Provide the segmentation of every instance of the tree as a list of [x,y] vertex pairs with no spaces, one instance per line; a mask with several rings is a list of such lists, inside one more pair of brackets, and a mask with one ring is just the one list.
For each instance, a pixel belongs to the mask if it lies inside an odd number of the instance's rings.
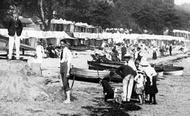
[[123,28],[133,29],[137,32],[141,33],[143,29],[147,29],[152,31],[156,34],[161,34],[164,28],[168,27],[167,28],[171,29],[176,28],[188,29],[189,14],[181,10],[175,10],[172,6],[168,6],[161,1],[163,0],[115,0],[111,3],[104,0],[1,0],[0,3],[2,4],[0,7],[0,23],[2,24],[8,20],[4,17],[8,17],[9,6],[15,4],[20,10],[21,15],[31,17],[37,17],[41,20],[41,24],[42,24],[45,30],[49,30],[52,17],[53,18],[62,18],[73,21],[78,22],[84,22],[89,24],[102,26],[104,28],[110,27]]
[[113,23],[115,27],[121,27],[135,30],[137,32],[141,32],[141,30],[139,24],[136,22],[134,17],[132,17],[132,14],[136,12],[140,11],[140,10],[142,6],[142,4],[144,4],[143,0],[118,0],[116,1],[115,1],[114,5],[114,9],[112,15],[112,25]]
[[18,9],[19,7],[20,9],[21,14],[26,16],[31,17],[37,16],[41,21],[42,24],[44,28],[42,29],[46,31],[50,29],[50,26],[51,20],[53,17],[53,12],[58,8],[59,8],[60,3],[62,3],[62,0],[9,0],[11,1],[10,4],[16,4]]
[[131,15],[135,18],[136,21],[140,26],[141,27],[145,28],[154,32],[155,33],[159,34],[163,28],[163,22],[162,18],[161,18],[157,7],[154,7],[150,4],[145,4],[141,10],[138,11],[140,12],[135,12]]
[[101,2],[96,2],[93,9],[91,10],[90,15],[91,13],[90,20],[91,24],[100,26],[105,29],[105,28],[110,27],[112,26],[111,22],[110,15],[112,12],[112,6],[108,3],[105,1],[99,1]]
[[65,7],[66,8],[63,8],[64,13],[62,15],[63,18],[74,21],[79,22],[84,22],[89,23],[90,21],[89,22],[90,13],[90,9],[91,5],[89,0],[71,0],[69,3],[68,1]]

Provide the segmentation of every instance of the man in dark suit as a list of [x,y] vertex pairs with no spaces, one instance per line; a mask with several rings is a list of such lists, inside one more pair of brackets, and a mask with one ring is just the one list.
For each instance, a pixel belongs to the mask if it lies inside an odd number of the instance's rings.
[[20,57],[20,52],[19,54],[20,50],[20,38],[23,28],[21,21],[19,20],[17,11],[14,9],[13,14],[13,16],[10,20],[8,24],[8,28],[9,42],[9,50],[8,59],[12,59],[12,56],[14,44],[15,42],[16,52],[16,59],[19,59]]

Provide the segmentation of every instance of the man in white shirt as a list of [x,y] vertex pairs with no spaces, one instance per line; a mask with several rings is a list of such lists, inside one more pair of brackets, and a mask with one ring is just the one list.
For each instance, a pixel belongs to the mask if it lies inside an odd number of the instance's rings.
[[65,99],[64,103],[69,103],[71,102],[70,97],[70,90],[68,78],[70,69],[71,68],[71,64],[72,54],[68,47],[68,44],[66,42],[62,41],[60,42],[61,46],[61,50],[60,63],[60,72],[63,85],[64,92],[66,93],[66,101]]

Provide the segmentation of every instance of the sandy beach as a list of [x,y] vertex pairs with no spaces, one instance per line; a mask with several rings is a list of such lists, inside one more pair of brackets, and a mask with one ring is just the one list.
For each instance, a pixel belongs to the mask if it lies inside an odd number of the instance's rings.
[[[157,99],[158,105],[153,105],[147,104],[139,105],[138,103],[134,103],[123,107],[122,108],[115,104],[111,103],[105,103],[103,97],[102,88],[100,84],[77,81],[75,81],[72,90],[72,104],[64,104],[63,101],[65,96],[61,90],[61,82],[59,76],[59,59],[52,59],[48,58],[43,61],[42,65],[43,73],[42,71],[43,77],[34,77],[38,80],[42,79],[43,80],[49,80],[47,84],[45,85],[47,94],[51,96],[50,100],[31,102],[33,101],[5,101],[1,100],[0,105],[0,115],[5,116],[71,116],[75,116],[79,115],[83,116],[87,116],[91,115],[96,116],[129,116],[127,115],[134,116],[190,116],[190,109],[189,111],[190,103],[189,95],[190,91],[190,78],[188,78],[190,66],[185,64],[190,63],[188,58],[184,58],[180,60],[174,62],[170,61],[172,63],[175,65],[182,66],[184,67],[184,76],[169,76],[159,77],[158,86],[159,92],[157,95]],[[88,53],[80,52],[74,57],[72,62],[75,67],[80,67],[87,68],[87,64],[86,61],[91,59]],[[169,63],[169,59],[170,60],[175,60],[175,59],[184,57],[187,55],[181,54],[177,55],[158,59],[157,61],[149,61],[152,62],[165,62]],[[70,84],[73,82],[70,80]]]

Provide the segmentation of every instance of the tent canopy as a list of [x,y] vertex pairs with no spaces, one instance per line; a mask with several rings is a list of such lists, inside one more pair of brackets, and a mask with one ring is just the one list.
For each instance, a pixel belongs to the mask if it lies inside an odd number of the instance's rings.
[[[73,39],[73,38],[69,36],[66,32],[62,31],[44,31],[30,30],[23,30],[21,36],[23,38],[32,38],[30,37],[37,38],[59,38],[63,39],[64,38]],[[0,29],[0,34],[6,37],[9,37],[8,32],[8,30],[6,29]]]
[[64,18],[64,21],[61,17],[60,19],[52,19],[51,22],[53,24],[63,24],[67,25],[70,24],[74,24],[74,22],[65,20]]

